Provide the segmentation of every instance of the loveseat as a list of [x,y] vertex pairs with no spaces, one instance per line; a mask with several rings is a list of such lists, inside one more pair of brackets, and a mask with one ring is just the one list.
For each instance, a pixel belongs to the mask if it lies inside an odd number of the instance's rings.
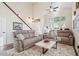
[[58,33],[58,37],[62,38],[61,39],[60,43],[61,43],[73,46],[74,44],[74,38],[73,34],[71,30],[58,30],[57,33]]
[[[43,36],[41,35],[35,36],[35,32],[32,30],[18,30],[14,32],[13,31],[14,39],[14,45],[15,51],[20,52],[25,50],[35,45],[35,43],[42,40],[43,38]],[[19,35],[19,36],[18,37],[18,35]]]

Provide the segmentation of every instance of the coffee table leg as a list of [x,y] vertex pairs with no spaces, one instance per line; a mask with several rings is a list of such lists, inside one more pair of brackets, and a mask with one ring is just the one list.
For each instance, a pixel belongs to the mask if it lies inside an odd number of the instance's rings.
[[57,48],[57,41],[56,43],[56,50]]
[[48,50],[49,49],[42,48],[42,53],[45,54]]
[[55,49],[57,49],[57,41],[56,44]]
[[57,49],[57,41],[55,44],[55,47],[51,47]]

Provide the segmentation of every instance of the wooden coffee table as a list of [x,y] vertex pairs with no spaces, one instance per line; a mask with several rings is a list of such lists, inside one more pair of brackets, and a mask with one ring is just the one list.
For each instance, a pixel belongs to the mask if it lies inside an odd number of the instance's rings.
[[[50,41],[45,43],[43,39],[42,41],[35,43],[35,45],[41,47],[42,49],[42,53],[44,54],[56,44],[57,46],[57,42],[55,41]],[[56,46],[56,48],[57,48],[57,47]]]

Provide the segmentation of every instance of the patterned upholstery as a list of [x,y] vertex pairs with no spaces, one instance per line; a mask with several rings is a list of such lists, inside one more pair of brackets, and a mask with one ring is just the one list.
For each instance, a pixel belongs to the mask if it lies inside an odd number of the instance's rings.
[[[20,52],[24,50],[29,48],[30,47],[31,47],[37,42],[41,40],[42,40],[43,36],[42,35],[36,36],[35,37],[35,32],[31,30],[18,30],[14,32],[13,31],[14,37],[14,45],[15,51]],[[21,39],[17,38],[17,34],[24,34],[22,35],[26,38],[23,40],[19,40]]]

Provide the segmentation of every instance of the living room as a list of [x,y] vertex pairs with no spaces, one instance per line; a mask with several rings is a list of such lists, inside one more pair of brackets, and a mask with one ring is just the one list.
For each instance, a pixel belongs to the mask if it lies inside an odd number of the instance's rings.
[[[78,8],[76,8],[76,2],[0,2],[0,34],[1,32],[0,37],[1,40],[0,43],[1,41],[0,45],[2,50],[0,52],[0,55],[6,55],[10,56],[21,55],[28,56],[26,55],[30,55],[34,56],[33,55],[41,56],[45,55],[44,56],[48,55],[46,56],[50,55],[49,56],[55,55],[54,56],[60,55],[59,56],[63,55],[67,56],[74,55],[72,56],[76,55],[75,52],[76,50],[77,56],[79,52],[78,51],[79,44],[78,41],[79,41],[78,38],[78,30],[74,31],[76,27],[73,30],[73,20],[78,13]],[[30,31],[34,30],[35,34],[35,36],[39,36],[43,37],[40,35],[43,35],[45,31],[44,30],[44,29],[47,25],[49,29],[52,30],[64,30],[64,29],[72,31],[75,37],[75,42],[73,43],[73,41],[72,42],[73,44],[72,43],[71,46],[69,41],[69,44],[65,43],[66,44],[59,44],[58,42],[57,47],[57,49],[52,48],[52,50],[48,50],[45,54],[41,54],[41,50],[39,46],[38,48],[38,43],[37,46],[29,49],[27,49],[24,51],[18,52],[20,53],[14,52],[13,48],[14,49],[13,45],[14,43],[14,38],[15,40],[13,33],[14,32],[21,30],[26,30],[25,32],[29,30],[32,30]],[[23,44],[25,44],[30,43],[28,41]],[[3,52],[1,52],[4,48],[5,51]],[[32,33],[28,33],[30,32],[26,33],[32,35]],[[75,45],[73,49],[73,45],[74,44]],[[33,51],[32,53],[28,51]],[[17,25],[19,26],[21,27],[17,27]],[[58,38],[58,40],[62,40],[60,39]],[[20,49],[19,47],[16,49]],[[53,52],[54,50],[56,52]],[[70,34],[69,31],[68,33]],[[60,52],[63,51],[62,53]],[[8,52],[13,52],[11,53]],[[51,54],[52,51],[53,53]],[[29,45],[31,44],[27,44]],[[25,49],[24,47],[23,49]],[[53,21],[54,20],[56,21]],[[10,54],[7,54],[8,53]]]

